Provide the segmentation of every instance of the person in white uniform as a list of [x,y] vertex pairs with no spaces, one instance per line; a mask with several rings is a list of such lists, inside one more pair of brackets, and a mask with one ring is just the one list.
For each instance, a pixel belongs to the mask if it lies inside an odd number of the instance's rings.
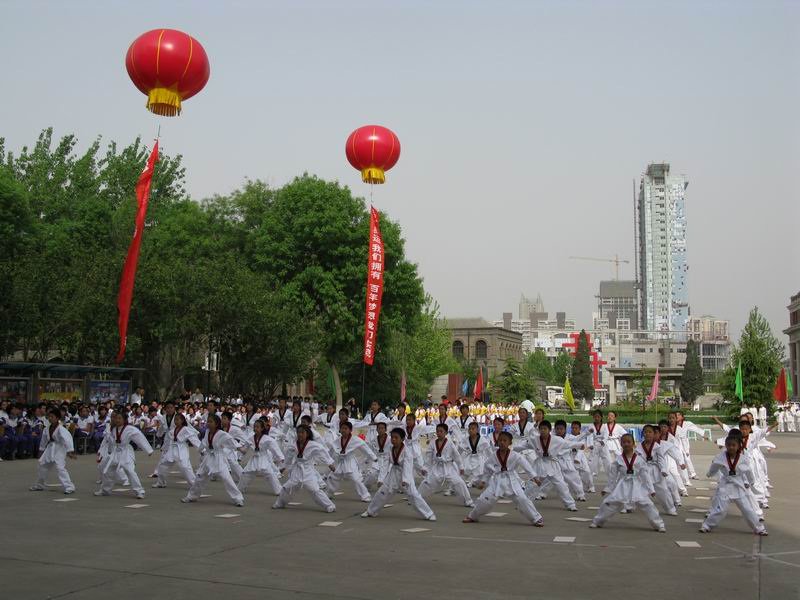
[[329,497],[334,495],[343,480],[348,480],[352,482],[356,492],[362,502],[370,502],[371,496],[363,481],[363,476],[359,464],[359,458],[363,455],[374,464],[378,462],[378,458],[370,446],[362,439],[352,434],[353,426],[351,422],[345,421],[340,424],[340,435],[336,441],[328,444],[329,452],[335,463],[335,470],[327,477],[327,488]]
[[276,496],[280,494],[281,486],[279,479],[280,473],[283,469],[285,458],[277,442],[269,436],[269,426],[266,417],[253,422],[251,426],[253,431],[246,438],[246,442],[239,450],[244,453],[249,449],[252,453],[251,457],[243,470],[238,483],[239,490],[244,493],[253,479],[257,477],[262,477],[270,490]]
[[431,521],[436,521],[435,514],[416,488],[414,474],[416,459],[408,450],[404,443],[406,434],[404,429],[397,427],[392,430],[390,435],[391,443],[390,457],[391,465],[385,477],[379,484],[379,488],[374,495],[366,511],[361,514],[362,518],[376,517],[385,506],[397,494],[404,494],[408,499],[410,506],[424,519]]
[[228,455],[231,451],[236,452],[239,445],[231,435],[221,429],[221,419],[212,413],[207,418],[207,431],[201,442],[200,451],[203,458],[197,470],[194,482],[181,502],[186,503],[196,502],[202,495],[206,483],[213,478],[221,481],[228,495],[236,506],[244,506],[244,498],[231,476]]
[[134,444],[150,456],[154,451],[143,433],[136,427],[127,424],[127,414],[123,411],[116,411],[112,417],[112,427],[106,430],[99,453],[100,459],[101,483],[100,489],[94,492],[94,496],[107,496],[111,494],[118,469],[122,470],[125,474],[138,499],[145,498],[145,491],[135,470],[135,456],[132,444]]
[[47,417],[49,424],[43,431],[39,451],[37,481],[30,488],[31,492],[44,490],[46,477],[50,471],[54,469],[62,486],[64,494],[68,495],[74,493],[75,487],[66,468],[66,457],[76,459],[73,443],[73,438],[60,422],[60,413],[58,409],[52,409],[48,411]]
[[456,444],[448,438],[448,425],[444,423],[436,424],[436,437],[433,443],[429,443],[425,456],[425,465],[423,472],[425,478],[418,488],[420,495],[427,500],[430,495],[449,486],[459,498],[465,507],[474,507],[467,485],[462,477],[464,473],[464,465]]
[[718,476],[718,487],[711,504],[711,508],[699,531],[703,533],[707,533],[720,524],[727,514],[730,503],[734,503],[739,509],[746,522],[753,532],[766,537],[767,531],[756,510],[754,510],[755,500],[753,496],[752,487],[756,480],[752,467],[752,463],[743,451],[741,435],[729,434],[725,441],[725,450],[714,458],[708,470],[707,477]]
[[195,477],[190,458],[189,447],[193,446],[199,448],[201,444],[196,430],[187,424],[186,417],[180,413],[175,413],[169,423],[163,422],[166,431],[162,448],[162,453],[157,468],[157,482],[151,486],[155,488],[167,488],[167,475],[173,466],[177,468],[189,486],[193,485]]
[[476,486],[486,488],[475,501],[475,506],[463,521],[465,523],[477,523],[482,516],[487,514],[500,498],[507,497],[512,500],[521,514],[533,525],[539,527],[543,527],[543,519],[534,504],[526,494],[518,471],[522,471],[531,478],[535,477],[536,473],[525,457],[511,448],[512,438],[511,434],[503,431],[498,437],[498,446],[497,450],[492,450],[485,463],[484,470]]
[[602,527],[610,518],[619,513],[622,508],[629,506],[635,506],[643,512],[653,528],[661,533],[666,531],[664,523],[651,499],[655,496],[655,490],[649,475],[649,470],[646,466],[646,459],[636,452],[633,436],[626,433],[619,439],[622,446],[622,452],[617,456],[609,474],[609,481],[602,493],[606,497],[589,527],[595,528]]
[[281,491],[272,508],[277,509],[284,509],[293,495],[303,487],[311,494],[314,501],[329,513],[335,512],[336,506],[321,488],[319,484],[320,478],[315,466],[317,461],[327,466],[330,471],[334,471],[336,467],[326,446],[314,440],[314,436],[311,428],[305,425],[299,425],[295,434],[296,442],[285,453],[286,469],[288,473],[287,481],[283,485]]

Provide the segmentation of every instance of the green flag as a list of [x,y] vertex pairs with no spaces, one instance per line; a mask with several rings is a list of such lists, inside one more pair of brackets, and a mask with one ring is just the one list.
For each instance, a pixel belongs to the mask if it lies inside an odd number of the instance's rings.
[[743,396],[743,385],[742,376],[741,361],[740,361],[737,369],[735,383],[735,394],[738,399],[742,402],[744,401]]
[[791,372],[787,372],[786,375],[786,380],[787,398],[791,398],[793,396],[793,392],[792,377]]
[[567,378],[564,386],[563,397],[567,405],[571,410],[575,410],[575,403],[569,379]]

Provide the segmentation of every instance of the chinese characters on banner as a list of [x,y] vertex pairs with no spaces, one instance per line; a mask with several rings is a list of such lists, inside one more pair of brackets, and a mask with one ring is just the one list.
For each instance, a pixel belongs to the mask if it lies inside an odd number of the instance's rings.
[[384,247],[380,231],[378,211],[371,207],[367,281],[366,290],[366,308],[364,341],[363,362],[369,365],[373,365],[376,344],[383,289],[384,261]]

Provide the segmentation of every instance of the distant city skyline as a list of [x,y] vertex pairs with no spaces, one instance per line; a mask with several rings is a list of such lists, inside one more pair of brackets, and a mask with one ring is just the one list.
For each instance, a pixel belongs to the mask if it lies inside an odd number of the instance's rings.
[[[9,151],[32,145],[43,128],[53,125],[56,137],[76,133],[81,151],[98,138],[125,146],[139,135],[149,143],[160,124],[162,152],[183,155],[187,189],[195,199],[232,192],[251,177],[279,186],[306,172],[350,186],[355,194],[368,198],[369,190],[346,161],[343,144],[351,130],[368,123],[384,124],[398,134],[403,150],[385,185],[374,187],[375,206],[402,225],[408,259],[417,262],[426,287],[446,316],[482,316],[492,321],[517,307],[520,293],[541,293],[545,304],[590,327],[599,281],[613,278],[614,264],[569,260],[569,255],[619,257],[632,262],[621,266],[620,279],[634,279],[633,183],[649,163],[670,162],[673,171],[689,175],[686,240],[691,267],[686,276],[692,315],[708,313],[729,320],[735,341],[753,305],[758,305],[782,342],[789,300],[800,288],[800,251],[796,240],[800,209],[795,181],[800,158],[800,31],[800,2],[678,1],[668,3],[543,1],[539,2],[405,1],[190,2],[26,2],[4,1],[0,41],[8,90],[3,96],[4,120],[0,133]],[[203,92],[186,102],[180,118],[158,118],[144,110],[145,97],[131,84],[123,64],[127,46],[141,33],[157,27],[179,28],[198,38],[209,55],[212,76]]]

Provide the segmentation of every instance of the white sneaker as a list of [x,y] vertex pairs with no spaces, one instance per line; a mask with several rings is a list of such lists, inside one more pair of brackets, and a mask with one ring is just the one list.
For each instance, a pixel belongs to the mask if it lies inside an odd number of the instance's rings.
[[567,507],[567,510],[571,512],[577,512],[578,510],[579,509],[575,506],[570,506],[572,507]]
[[151,485],[151,488],[165,488],[167,487],[166,484],[163,484],[155,483]]
[[140,492],[136,494],[136,498],[139,499],[143,499],[145,498],[145,494],[144,492]]
[[589,524],[589,527],[594,529],[595,528],[600,528],[601,526],[597,524],[593,521]]
[[44,489],[44,487],[40,485],[36,484],[33,485],[29,487],[29,491],[43,491]]
[[360,516],[363,518],[369,518],[373,516],[369,514],[368,511],[364,511]]
[[326,510],[327,513],[332,513],[336,511],[336,507],[334,506],[330,506],[332,507],[328,507]]
[[437,518],[434,513],[434,515],[429,516],[426,520],[431,521],[437,521]]
[[64,495],[70,495],[74,493],[75,491],[74,487],[73,489],[69,489],[64,491]]
[[242,507],[244,506],[244,502],[242,501],[237,501],[233,504],[238,507]]
[[186,497],[184,497],[179,500],[183,503],[189,503],[196,502],[196,500],[192,498]]
[[454,491],[452,490],[446,490],[443,492],[443,496],[449,497],[450,496],[454,495]]
[[677,516],[677,511],[672,511],[665,513],[669,516]]
[[470,508],[474,508],[475,506],[474,502],[471,501],[466,503],[465,502],[464,506]]
[[701,533],[707,533],[711,530],[703,525],[698,531]]
[[93,495],[96,496],[107,496],[111,495],[107,492],[100,490],[93,492]]
[[664,525],[662,525],[658,527],[657,531],[663,533],[667,532],[666,531],[666,529]]

